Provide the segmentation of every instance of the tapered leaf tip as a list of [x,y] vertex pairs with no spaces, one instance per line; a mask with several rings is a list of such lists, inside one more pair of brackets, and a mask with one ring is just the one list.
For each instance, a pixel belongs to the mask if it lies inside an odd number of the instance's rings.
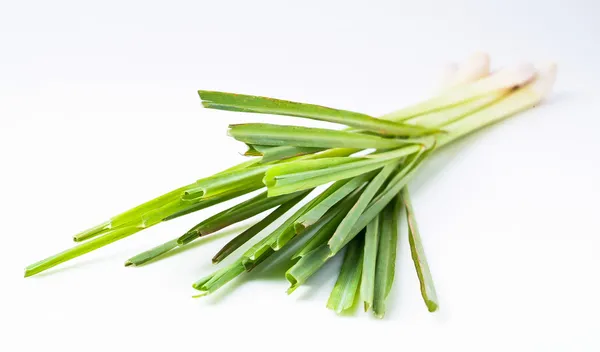
[[426,300],[425,302],[429,312],[433,312],[437,311],[438,307],[438,304],[435,302],[431,300]]
[[135,266],[133,262],[129,260],[127,260],[124,264],[125,267],[131,266]]

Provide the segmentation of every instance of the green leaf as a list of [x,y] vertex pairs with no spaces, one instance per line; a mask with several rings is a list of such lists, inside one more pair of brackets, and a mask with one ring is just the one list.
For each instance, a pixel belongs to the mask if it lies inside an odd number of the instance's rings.
[[375,285],[375,279],[377,256],[378,251],[379,237],[381,218],[381,212],[368,224],[366,228],[363,260],[362,277],[360,290],[364,303],[364,309],[366,313],[373,304]]
[[244,112],[294,116],[329,122],[338,123],[383,134],[403,136],[415,136],[427,134],[438,131],[428,129],[417,126],[406,125],[389,121],[382,120],[363,114],[349,111],[334,109],[322,106],[294,102],[264,97],[221,92],[198,90],[204,108]]
[[295,126],[279,125],[260,123],[248,123],[244,124],[229,125],[228,134],[237,140],[248,144],[257,145],[284,146],[290,146],[320,148],[355,148],[366,149],[370,148],[381,149],[387,149],[396,148],[405,145],[415,143],[415,141],[408,139],[404,139],[384,138],[372,135],[327,129]]
[[302,237],[311,237],[291,258],[294,259],[301,257],[325,243],[331,237],[342,220],[351,208],[356,202],[362,191],[362,188],[359,188],[345,198],[330,209],[313,224],[304,229],[302,233]]
[[355,238],[347,247],[344,258],[337,281],[331,293],[326,307],[333,310],[338,314],[346,310],[350,309],[353,305],[358,288],[361,280],[361,276],[363,257],[363,243],[362,238]]
[[357,202],[342,221],[329,241],[328,244],[333,253],[339,251],[347,241],[348,236],[353,227],[357,222],[360,216],[369,205],[371,201],[387,179],[398,167],[398,162],[392,162],[387,164],[367,186],[365,190],[361,195]]
[[212,260],[215,264],[221,261],[259,233],[265,228],[282,216],[299,202],[303,198],[299,197],[295,197],[280,206],[260,221],[252,226],[230,241],[214,256]]
[[193,284],[193,288],[194,288],[202,292],[194,297],[199,297],[207,295],[213,292],[244,272],[245,271],[244,267],[241,263],[241,260],[238,260],[230,265],[217,271],[214,273],[198,281]]
[[373,312],[376,317],[383,318],[385,311],[385,302],[390,291],[394,280],[397,245],[398,208],[396,204],[390,203],[384,209],[381,214],[382,220],[376,263],[373,302]]
[[[289,146],[268,146],[256,145],[248,144],[249,151],[252,151],[253,153],[257,153],[262,156],[261,163],[265,163],[279,160],[283,160],[303,155],[316,153],[324,150],[324,148],[303,147]],[[248,155],[248,152],[245,153]]]
[[350,179],[339,181],[342,186],[310,210],[298,218],[294,225],[296,233],[299,233],[307,227],[315,223],[319,219],[332,207],[361,186],[370,179],[374,175],[366,174]]
[[113,229],[103,234],[57,254],[42,260],[25,268],[25,277],[31,276],[51,268],[57,265],[97,249],[138,232],[143,229],[136,227],[123,227],[121,228]]
[[306,160],[314,161],[317,164],[326,164],[326,162],[321,162],[321,159],[335,159],[348,156],[356,152],[358,149],[346,148],[330,149],[321,153],[302,156],[297,159],[292,159],[286,160],[280,163],[270,164],[263,164],[243,169],[239,169],[220,173],[200,180],[191,188],[185,191],[182,199],[189,201],[197,201],[230,192],[236,189],[254,187],[262,184],[262,180],[265,173],[268,169],[276,166],[285,165]]
[[129,259],[125,262],[125,266],[140,266],[157,258],[161,256],[179,246],[177,239],[173,239],[149,250],[134,256]]
[[408,155],[416,153],[423,149],[423,145],[412,145],[388,152],[377,154],[377,156],[338,158],[334,159],[346,159],[333,161],[334,158],[327,159],[329,166],[322,166],[326,164],[313,164],[313,161],[300,161],[292,162],[276,166],[266,172],[264,182],[268,188],[269,196],[274,196],[294,192],[301,190],[318,186],[330,182],[358,176],[383,167],[392,160],[401,158]]
[[[414,175],[418,169],[422,161],[428,156],[431,151],[427,151],[414,156],[405,162],[403,166],[388,183],[384,189],[372,200],[367,208],[360,216],[350,231],[347,235],[345,240],[340,249],[344,246],[362,230],[366,227],[369,222],[377,216],[384,208],[400,191]],[[331,255],[335,255],[337,251],[332,250]]]
[[408,226],[408,234],[412,260],[413,260],[420,284],[420,289],[422,297],[429,311],[432,312],[436,311],[438,307],[437,295],[430,270],[427,261],[420,234],[417,224],[415,214],[407,187],[403,187],[401,194],[401,198],[406,211]]
[[178,239],[178,244],[186,244],[201,236],[204,236],[236,223],[250,218],[272,208],[280,205],[297,198],[303,199],[310,191],[296,193],[275,197],[267,197],[267,192],[264,192],[254,197],[212,216],[196,225]]
[[286,293],[290,294],[306,281],[313,274],[320,269],[329,258],[329,249],[325,244],[306,254],[286,272],[285,276],[291,285]]

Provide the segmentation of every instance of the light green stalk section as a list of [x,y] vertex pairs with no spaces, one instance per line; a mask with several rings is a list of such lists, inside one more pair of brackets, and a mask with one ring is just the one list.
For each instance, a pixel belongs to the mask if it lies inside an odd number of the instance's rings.
[[141,230],[141,228],[135,227],[122,227],[107,232],[103,234],[62,252],[26,267],[25,272],[25,277],[31,276],[46,270],[67,261],[119,240],[129,236]]
[[357,202],[348,213],[336,230],[328,244],[333,253],[339,251],[342,247],[349,233],[358,220],[360,216],[369,205],[371,201],[387,179],[398,167],[398,162],[387,164],[367,186],[365,190],[361,195]]
[[363,298],[364,306],[364,310],[366,313],[373,304],[375,284],[375,273],[379,240],[381,216],[378,214],[367,226],[365,234],[365,241],[363,258],[362,277],[360,289],[361,297]]
[[329,258],[329,248],[325,245],[323,245],[301,257],[299,261],[295,264],[286,272],[285,276],[291,285],[287,292],[289,295],[301,285],[311,276],[322,267],[322,266]]
[[[264,183],[267,185],[269,196],[279,195],[315,187],[330,182],[358,176],[383,167],[393,161],[418,152],[424,148],[423,145],[412,145],[384,153],[363,157],[342,158],[349,160],[331,162],[331,166],[318,168],[314,167],[312,161],[305,161],[290,163],[296,165],[282,165],[268,170],[265,176]],[[299,171],[303,169],[311,171]]]
[[259,233],[265,228],[282,216],[299,202],[304,197],[296,197],[281,205],[263,219],[246,230],[226,244],[213,258],[212,260],[215,264],[221,261]]
[[163,255],[179,246],[176,238],[153,248],[149,250],[134,256],[129,259],[125,262],[125,266],[140,266],[145,264]]
[[401,192],[401,198],[406,211],[408,226],[408,235],[412,260],[413,260],[420,284],[420,289],[422,297],[429,311],[432,312],[436,311],[438,307],[437,295],[431,273],[428,265],[419,230],[417,225],[416,218],[410,197],[407,187],[405,187]]
[[255,153],[262,156],[261,163],[265,163],[280,160],[282,160],[303,155],[316,153],[324,150],[324,148],[305,147],[287,146],[267,146],[248,144],[248,150],[245,155],[250,155],[247,153]]
[[410,139],[405,139],[385,138],[374,135],[319,128],[270,124],[264,123],[247,123],[245,124],[238,124],[229,126],[228,134],[237,140],[252,145],[289,146],[319,148],[355,148],[366,149],[370,148],[381,149],[388,149],[418,142]]
[[294,225],[295,227],[295,231],[298,233],[313,224],[319,219],[332,207],[351,193],[357,189],[370,179],[374,175],[366,174],[351,179],[339,181],[338,182],[343,183],[343,185],[309,211],[298,218]]
[[264,97],[230,93],[200,90],[199,93],[203,106],[207,108],[234,111],[282,115],[294,116],[329,122],[337,123],[382,134],[401,136],[418,136],[438,131],[417,126],[407,125],[390,121],[381,120],[364,114],[320,106]]
[[363,243],[362,238],[355,238],[347,247],[344,258],[337,281],[331,293],[327,303],[327,308],[334,310],[339,315],[353,306],[361,279],[361,275],[363,258]]
[[385,302],[393,284],[395,274],[396,252],[397,248],[399,205],[397,199],[396,204],[392,203],[388,204],[383,210],[381,215],[382,219],[376,264],[374,285],[373,306],[373,312],[376,317],[383,318],[385,314]]

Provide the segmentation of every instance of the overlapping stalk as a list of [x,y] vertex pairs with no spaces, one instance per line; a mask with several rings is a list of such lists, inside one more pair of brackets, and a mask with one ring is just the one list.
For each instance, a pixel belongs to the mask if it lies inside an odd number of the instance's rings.
[[[400,212],[406,212],[408,227],[408,240],[424,300],[430,312],[437,310],[437,299],[407,187],[425,160],[438,149],[464,136],[538,104],[551,89],[557,69],[552,64],[535,67],[529,64],[510,67],[489,75],[489,60],[486,55],[477,54],[446,76],[444,89],[437,97],[377,118],[360,113],[263,97],[208,91],[198,91],[205,108],[244,112],[293,116],[337,123],[351,127],[345,130],[336,130],[254,123],[229,126],[229,135],[248,145],[247,155],[258,157],[177,189],[134,208],[75,236],[79,245],[27,267],[24,276],[30,276],[152,226],[263,189],[261,193],[204,220],[181,236],[131,258],[124,265],[139,266],[159,258],[163,254],[236,223],[271,211],[255,224],[228,242],[212,259],[215,264],[234,254],[255,237],[262,237],[240,254],[235,261],[193,284],[202,296],[213,292],[236,277],[251,270],[294,242],[300,247],[291,258],[293,263],[285,275],[291,285],[289,294],[298,288],[334,256],[346,248],[346,253],[339,277],[327,306],[339,313],[351,307],[358,293],[362,296],[365,310],[372,308],[376,317],[384,317],[385,301],[392,287]],[[277,228],[264,236],[260,236],[269,225],[285,217]],[[322,193],[316,194],[315,188],[330,184]]]

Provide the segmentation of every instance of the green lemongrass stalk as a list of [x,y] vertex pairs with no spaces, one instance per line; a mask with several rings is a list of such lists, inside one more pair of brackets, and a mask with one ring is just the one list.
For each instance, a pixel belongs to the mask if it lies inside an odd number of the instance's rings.
[[385,311],[385,302],[392,286],[395,274],[395,267],[397,246],[398,228],[398,217],[400,208],[399,199],[394,203],[389,203],[383,210],[381,214],[382,219],[375,271],[373,303],[373,312],[376,317],[383,318]]
[[213,257],[212,262],[215,264],[220,262],[255,236],[276,220],[285,214],[299,202],[303,198],[296,197],[281,205],[260,221],[232,239]]
[[332,256],[336,254],[343,247],[373,220],[400,191],[409,181],[414,175],[422,163],[433,150],[429,150],[413,156],[405,162],[402,168],[396,173],[383,190],[379,192],[375,198],[371,201],[366,209],[360,215],[351,229],[347,232],[343,238],[339,238],[333,241],[333,236],[328,243]]
[[503,69],[489,76],[469,84],[462,85],[458,87],[426,101],[392,112],[381,117],[381,119],[393,121],[404,121],[419,115],[439,110],[499,91],[510,89],[525,84],[533,79],[536,73],[534,66],[530,64],[524,64]]
[[365,174],[350,179],[346,179],[339,181],[342,186],[310,210],[298,218],[294,225],[295,231],[298,233],[310,226],[320,219],[328,210],[354,191],[360,187],[371,178],[375,175],[369,174]]
[[321,106],[263,97],[231,93],[199,90],[199,95],[205,108],[244,112],[294,116],[329,122],[337,123],[382,134],[401,136],[417,136],[439,132],[440,131],[423,128],[418,126],[406,125],[389,121],[384,121],[364,114],[343,110],[334,109]]
[[327,308],[334,310],[339,315],[353,306],[356,294],[358,290],[361,279],[363,256],[363,243],[362,238],[355,238],[352,242],[348,244],[338,278],[327,302]]
[[67,261],[119,240],[129,236],[143,229],[135,227],[124,227],[115,229],[109,231],[69,249],[40,261],[25,268],[25,277],[31,276],[46,270]]
[[291,286],[288,288],[287,293],[290,294],[296,290],[301,285],[306,282],[306,280],[322,267],[329,258],[330,254],[329,249],[326,244],[321,246],[306,254],[299,259],[291,268],[286,271],[285,276],[290,283]]
[[[356,202],[357,198],[349,199],[349,206],[343,208],[336,213],[332,213],[330,220],[326,214],[314,224],[309,227],[310,229],[316,228],[314,235],[290,258],[293,260],[304,256],[308,253],[326,243],[331,237],[353,204]],[[317,225],[323,222],[322,227]]]
[[245,267],[241,264],[241,258],[233,263],[225,267],[206,277],[195,282],[192,286],[197,290],[201,291],[201,293],[193,297],[201,297],[209,294],[213,292],[227,283],[245,271]]
[[[131,223],[138,225],[143,222],[142,215],[160,208],[180,198],[183,193],[188,189],[195,186],[195,184],[191,184],[176,189],[158,197],[137,206],[131,209],[113,217],[110,220],[92,228],[77,234],[73,238],[74,241],[79,242],[84,241],[108,231],[123,226],[130,226]],[[256,164],[261,160],[257,159],[250,159],[218,173],[222,173],[246,168]],[[188,211],[190,212],[202,209],[207,206],[199,206],[197,209]]]
[[264,182],[268,189],[269,196],[280,195],[318,186],[330,182],[358,176],[381,168],[389,163],[409,155],[417,153],[425,148],[423,145],[412,145],[371,156],[346,158],[337,158],[345,161],[329,159],[331,166],[318,168],[313,166],[313,160],[301,161],[274,166],[266,172]]
[[307,161],[314,161],[316,165],[322,165],[327,163],[327,161],[323,162],[321,159],[329,160],[335,158],[345,157],[355,153],[360,150],[353,148],[336,148],[327,150],[321,153],[302,156],[295,159],[285,160],[281,163],[275,163],[263,164],[249,168],[220,173],[197,181],[196,185],[184,192],[182,199],[194,201],[212,197],[243,186],[258,184],[262,184],[263,177],[266,171],[273,167],[294,162]]
[[349,233],[358,220],[360,216],[369,205],[372,200],[388,178],[398,167],[398,162],[394,162],[386,165],[378,174],[367,186],[365,190],[361,195],[357,202],[348,213],[337,229],[328,243],[332,251],[338,251],[341,247]]
[[277,146],[289,146],[319,148],[355,148],[366,149],[370,148],[381,149],[390,149],[409,144],[412,144],[420,142],[409,139],[385,138],[374,135],[318,128],[260,123],[247,123],[243,124],[229,125],[228,135],[239,141],[250,144]]
[[406,123],[427,126],[435,126],[439,128],[443,128],[447,125],[486,107],[493,103],[498,101],[510,93],[510,90],[501,90],[463,103],[458,105],[447,108],[443,110],[428,113],[417,116],[406,121]]
[[[266,198],[266,193],[260,194],[252,198],[218,213],[206,219],[194,227],[184,235],[141,253],[127,260],[125,266],[133,265],[138,266],[142,265],[157,258],[178,247],[186,245],[199,238],[213,233],[233,224],[247,219],[269,209],[282,204],[287,206],[295,204],[306,196],[309,192],[303,192],[299,194],[293,194],[287,197]],[[255,228],[260,222],[247,230]],[[249,236],[246,232],[245,236]]]
[[238,197],[252,192],[264,187],[264,185],[251,185],[244,188],[234,189],[230,192],[219,195],[219,196],[201,200],[195,203],[193,203],[186,208],[165,217],[162,221],[168,221],[209,207]]
[[204,236],[241,221],[248,219],[265,211],[285,203],[296,198],[303,198],[311,191],[305,191],[274,197],[267,197],[267,192],[264,192],[254,197],[236,205],[226,210],[214,215],[194,226],[178,239],[178,244],[186,244],[201,236]]
[[318,247],[329,239],[341,221],[356,202],[364,190],[364,187],[361,186],[332,207],[314,223],[306,227],[296,234],[301,233],[302,237],[309,238],[303,245],[291,258],[294,259],[301,257],[314,249]]
[[265,163],[274,161],[279,160],[283,160],[299,156],[316,153],[324,150],[325,148],[304,147],[288,146],[277,146],[279,147],[256,145],[248,144],[248,150],[245,155],[250,155],[249,152],[257,155],[262,156],[261,163]]
[[375,285],[375,277],[379,238],[381,220],[381,216],[379,213],[366,227],[363,259],[362,276],[360,288],[361,297],[363,298],[364,306],[364,310],[366,313],[373,304]]
[[423,246],[414,211],[407,187],[405,187],[401,192],[400,197],[404,205],[407,217],[408,227],[408,235],[411,254],[420,284],[420,289],[422,297],[429,311],[432,312],[436,311],[438,307],[437,295]]
[[298,235],[294,225],[298,218],[315,207],[346,184],[343,180],[334,183],[321,193],[300,208],[275,230],[255,244],[242,255],[244,265],[248,268],[254,267],[256,263],[262,260],[261,258],[265,253],[269,254],[273,251],[277,251],[292,239]]
[[136,255],[130,258],[125,262],[124,266],[140,266],[152,261],[178,247],[180,247],[176,237],[175,239],[171,240],[153,248],[149,250]]

